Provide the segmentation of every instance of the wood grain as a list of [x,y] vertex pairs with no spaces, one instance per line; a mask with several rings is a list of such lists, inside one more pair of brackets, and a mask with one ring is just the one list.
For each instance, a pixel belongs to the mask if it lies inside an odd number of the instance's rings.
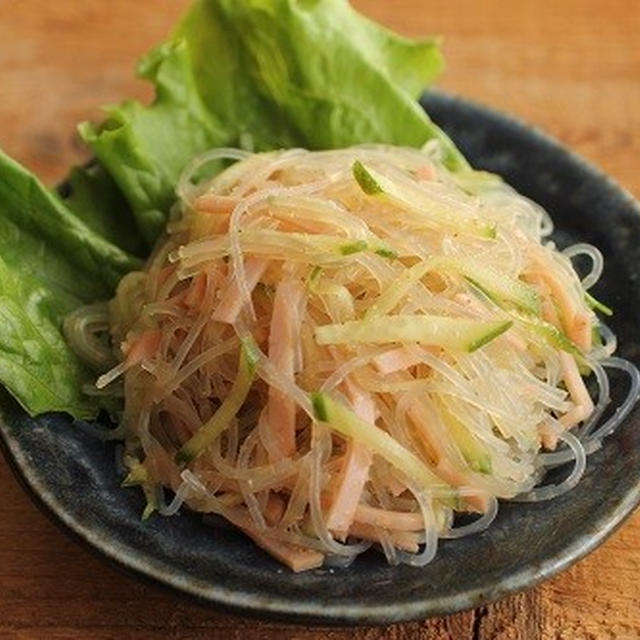
[[[213,612],[117,573],[67,538],[31,505],[4,464],[0,466],[0,638],[115,638],[119,640],[157,638],[268,639],[412,639],[492,640],[640,638],[640,512],[634,516],[601,548],[563,574],[533,590],[480,609],[441,619],[372,629],[306,629],[237,618]],[[368,15],[409,36],[443,34],[448,69],[439,86],[512,113],[546,130],[605,170],[634,194],[640,197],[640,3],[635,0],[558,0],[554,2],[475,0],[358,0],[354,4]],[[148,99],[151,93],[131,73],[135,58],[166,33],[187,2],[166,0],[56,0],[0,0],[0,146],[51,184],[63,176],[67,167],[88,157],[74,133],[77,121],[99,118],[97,106],[131,96]]]

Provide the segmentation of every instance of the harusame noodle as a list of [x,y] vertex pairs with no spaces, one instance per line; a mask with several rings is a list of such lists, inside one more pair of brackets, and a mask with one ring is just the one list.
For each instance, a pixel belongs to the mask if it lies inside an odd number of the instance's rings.
[[[184,503],[194,510],[223,516],[295,572],[327,564],[344,567],[371,545],[382,551],[390,563],[426,564],[435,556],[438,538],[467,536],[488,527],[498,511],[497,499],[538,500],[551,498],[574,487],[585,469],[586,457],[624,417],[639,394],[636,368],[613,356],[615,339],[593,310],[610,311],[586,293],[603,271],[600,251],[584,243],[560,251],[546,238],[553,228],[546,212],[492,175],[474,171],[448,172],[439,160],[437,145],[420,150],[380,146],[363,147],[312,153],[300,149],[254,155],[237,149],[217,149],[191,162],[177,187],[178,198],[166,236],[159,242],[144,271],[127,274],[108,307],[78,310],[66,323],[67,336],[87,361],[105,370],[96,387],[125,397],[120,432],[125,438],[126,484],[141,484],[147,499],[146,513],[174,514]],[[625,370],[633,380],[626,400],[605,424],[598,426],[609,400],[608,366]],[[573,463],[560,483],[537,487],[548,467]],[[581,253],[591,259],[591,269],[581,281],[570,260]],[[210,179],[208,167],[225,162],[227,168]],[[593,399],[584,382],[587,375],[597,384]],[[109,327],[110,350],[98,338]],[[457,514],[477,514],[462,525]]]

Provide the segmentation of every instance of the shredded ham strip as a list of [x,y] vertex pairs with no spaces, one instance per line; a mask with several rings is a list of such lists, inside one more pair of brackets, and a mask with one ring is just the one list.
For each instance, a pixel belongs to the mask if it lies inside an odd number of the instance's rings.
[[98,378],[96,382],[96,387],[100,389],[106,386],[119,376],[140,363],[153,357],[156,353],[162,340],[162,332],[158,330],[147,330],[134,337],[128,337],[125,341],[121,343],[121,351],[125,355],[125,359],[112,369]]
[[424,181],[430,181],[435,179],[437,174],[433,166],[431,165],[422,165],[416,170],[415,174],[418,179]]
[[[351,440],[348,444],[340,477],[327,518],[327,527],[340,539],[344,539],[349,531],[367,479],[372,461],[372,455],[368,448],[355,441]],[[360,391],[352,384],[345,380],[344,384],[350,397],[354,412],[363,420],[371,424],[375,424],[376,414],[375,405],[369,394]]]
[[187,307],[194,308],[198,308],[202,302],[206,291],[207,283],[207,278],[205,273],[199,273],[193,280],[192,284],[184,298],[184,303]]
[[[419,537],[415,532],[407,531],[387,531],[385,530],[394,546],[398,548],[413,553],[417,553],[419,546]],[[359,522],[352,522],[350,529],[350,533],[354,536],[375,542],[379,542],[381,538],[380,533],[380,529],[370,524]]]
[[[218,305],[212,315],[212,319],[230,324],[235,322],[242,307],[242,299],[239,286],[237,282],[233,280],[224,291]],[[251,292],[254,289],[267,268],[268,260],[261,258],[247,258],[245,265],[245,274],[248,287]]]
[[207,193],[198,197],[194,202],[194,208],[199,211],[216,214],[231,214],[234,209],[240,202],[238,198],[212,193]]
[[[299,282],[292,280],[283,280],[278,284],[275,295],[268,342],[269,357],[273,364],[284,376],[293,382],[296,368],[296,355],[301,351],[295,348],[299,341],[301,320],[301,305],[305,294]],[[295,452],[295,430],[296,408],[295,401],[274,387],[269,387],[266,415],[266,428],[263,432],[265,436],[263,442],[268,443],[269,459],[273,462],[285,457],[289,457]]]
[[355,514],[355,518],[356,522],[370,525],[386,529],[391,529],[401,531],[424,531],[424,520],[421,513],[402,512],[377,508],[363,504],[359,504],[356,509]]
[[386,375],[400,370],[404,370],[421,362],[419,355],[411,352],[404,347],[400,347],[377,356],[372,360],[377,369],[381,374]]
[[592,413],[594,406],[583,380],[580,374],[574,358],[570,354],[563,352],[559,353],[562,368],[563,380],[564,380],[570,395],[575,405],[573,409],[559,419],[563,426],[568,429],[574,426],[586,418]]
[[[527,278],[530,282],[539,284],[543,281],[560,312],[562,324],[567,335],[581,350],[590,351],[592,344],[590,316],[583,312],[576,311],[570,298],[565,289],[552,274],[545,270],[532,270],[527,273]],[[547,306],[545,310],[549,321],[557,325],[554,311]]]
[[156,352],[160,344],[163,333],[159,330],[149,330],[140,334],[130,342],[128,340],[121,346],[122,350],[126,355],[125,364],[129,367],[153,356]]
[[270,538],[267,531],[263,532],[259,531],[246,511],[238,509],[229,514],[229,520],[238,527],[258,545],[296,573],[319,567],[324,563],[324,555],[318,551],[303,548]]
[[[454,487],[462,487],[469,484],[469,476],[454,466],[443,453],[439,446],[438,440],[424,413],[416,402],[409,404],[408,414],[412,421],[418,429],[421,442],[427,450],[436,463],[434,471],[441,478]],[[476,495],[466,496],[464,501],[472,511],[484,513],[488,506],[488,496],[482,493]]]

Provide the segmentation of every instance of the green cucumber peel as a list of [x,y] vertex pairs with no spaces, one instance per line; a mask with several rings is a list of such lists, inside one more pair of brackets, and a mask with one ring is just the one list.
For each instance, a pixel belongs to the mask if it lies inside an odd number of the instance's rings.
[[340,246],[340,253],[345,256],[364,251],[368,248],[367,242],[363,240],[360,240]]
[[[424,216],[424,211],[419,202],[413,201],[427,196],[421,193],[418,185],[410,189],[414,198],[410,197],[391,180],[373,169],[365,166],[361,161],[355,160],[352,166],[352,173],[361,190],[368,196],[377,197],[383,197],[393,205],[409,210],[416,214]],[[477,220],[455,221],[443,212],[436,214],[432,213],[433,221],[453,228],[461,232],[465,232],[491,239],[495,239],[497,233],[496,226],[485,224]]]
[[609,317],[613,315],[613,310],[609,307],[592,296],[592,295],[585,291],[584,294],[584,299],[586,303],[590,308],[603,314]]
[[355,160],[352,166],[352,172],[356,181],[364,193],[368,195],[374,195],[384,193],[383,189],[370,172],[359,160]]
[[484,321],[468,318],[456,318],[423,314],[419,315],[385,315],[337,324],[324,325],[316,328],[315,335],[318,344],[336,344],[363,343],[382,344],[396,342],[414,342],[461,351],[475,351],[508,330],[513,325],[512,320]]
[[579,347],[564,333],[552,324],[538,318],[523,315],[516,312],[511,312],[511,316],[525,328],[539,336],[549,345],[566,352],[576,357],[582,357],[582,353]]
[[244,403],[249,392],[252,384],[256,366],[259,359],[259,351],[251,339],[242,339],[239,359],[238,372],[231,390],[215,413],[178,451],[174,457],[174,461],[179,467],[183,468],[204,452],[209,445],[213,443],[228,426],[229,422],[233,419]]
[[148,479],[148,474],[144,465],[140,463],[136,463],[131,468],[127,475],[121,483],[121,487],[125,488],[128,487],[143,485]]

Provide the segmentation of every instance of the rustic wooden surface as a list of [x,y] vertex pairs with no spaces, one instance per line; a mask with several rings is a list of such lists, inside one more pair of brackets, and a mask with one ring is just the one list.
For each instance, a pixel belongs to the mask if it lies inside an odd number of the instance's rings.
[[[0,466],[0,638],[170,638],[333,639],[524,639],[640,638],[640,513],[636,513],[605,545],[569,570],[536,589],[479,610],[418,623],[360,630],[310,629],[258,622],[222,615],[181,600],[112,570],[57,530],[28,500],[4,464]],[[508,0],[360,0],[354,3],[365,13],[403,33],[416,36],[437,33],[444,36],[448,69],[439,86],[514,113],[546,130],[610,173],[636,196],[640,196],[640,3],[636,0],[570,0],[513,2]],[[185,0],[0,0],[0,146],[51,184],[63,176],[67,167],[88,157],[74,135],[75,122],[99,116],[96,106],[128,96],[149,97],[149,89],[131,77],[135,57],[161,38],[186,4]]]

